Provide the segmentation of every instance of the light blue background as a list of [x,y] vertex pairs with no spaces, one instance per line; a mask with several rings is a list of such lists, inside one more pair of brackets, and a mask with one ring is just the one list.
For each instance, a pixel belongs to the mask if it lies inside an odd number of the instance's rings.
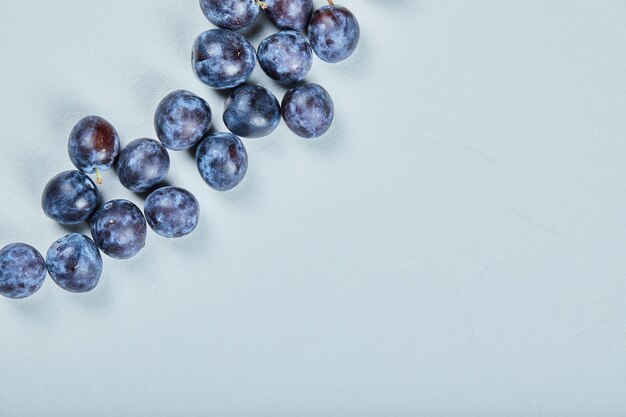
[[[626,410],[626,2],[617,0],[414,0],[344,0],[360,19],[363,41],[352,59],[335,66],[316,61],[308,79],[325,85],[336,102],[336,122],[327,136],[313,143],[295,138],[283,124],[271,138],[246,141],[251,165],[245,182],[231,193],[217,194],[202,183],[189,153],[173,153],[170,180],[196,193],[203,207],[200,228],[185,240],[169,241],[150,233],[145,251],[128,262],[106,259],[101,285],[91,294],[79,296],[61,291],[50,279],[36,296],[20,302],[0,300],[0,416],[360,416],[625,416]],[[103,115],[117,127],[124,144],[135,138],[154,135],[151,116],[159,100],[172,89],[185,88],[205,96],[215,111],[215,125],[220,131],[223,97],[195,80],[190,67],[190,47],[196,35],[209,27],[195,0],[110,0],[34,1],[2,0],[0,16],[0,197],[0,245],[25,240],[44,252],[65,230],[44,217],[38,200],[48,178],[70,167],[65,144],[72,125],[85,114]],[[106,174],[103,197],[141,199],[123,189],[111,171]],[[264,18],[253,37],[255,45],[273,30]],[[253,80],[284,94],[257,68]]]

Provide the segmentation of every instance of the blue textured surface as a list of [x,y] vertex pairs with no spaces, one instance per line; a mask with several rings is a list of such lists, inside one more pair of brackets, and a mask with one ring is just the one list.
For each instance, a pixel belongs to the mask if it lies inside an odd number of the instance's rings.
[[27,297],[33,294],[40,289],[43,284],[46,274],[45,262],[42,256],[36,249],[29,245],[22,243],[14,243],[3,247],[0,251],[0,294],[8,298],[19,299]]
[[255,21],[259,13],[260,7],[255,4],[254,0],[200,0],[200,6],[202,11],[210,22],[219,27],[232,30],[238,30],[248,26]]
[[147,230],[146,222],[142,212],[137,206],[128,200],[120,199],[107,202],[92,216],[90,227],[92,236],[97,245],[104,253],[113,258],[120,259],[127,259],[137,254],[145,245]]
[[88,237],[78,233],[71,233],[54,242],[47,251],[46,260],[47,269],[52,279],[62,288],[70,292],[81,293],[87,292],[93,290],[98,284],[103,268],[103,262],[99,251],[95,243]]
[[286,30],[269,36],[262,41],[258,48],[258,60],[261,67],[266,74],[271,78],[284,84],[292,84],[301,81],[307,74],[311,68],[313,61],[313,51],[306,38],[299,32],[292,30]]
[[224,29],[212,29],[199,34],[194,43],[192,53],[192,65],[196,75],[200,80],[211,87],[219,89],[230,88],[237,86],[245,82],[251,76],[256,64],[256,53],[249,41],[237,33]]
[[97,116],[87,116],[79,121],[71,131],[68,142],[68,151],[71,162],[80,170],[87,173],[93,173],[96,168],[104,171],[110,168],[118,156],[120,151],[120,142],[118,134],[114,127],[106,120]]
[[181,188],[168,186],[156,190],[149,195],[144,204],[144,211],[148,225],[159,235],[168,238],[175,238],[187,235],[195,229],[198,223],[200,210],[198,201],[193,194],[186,190]]
[[281,108],[283,118],[288,127],[296,134],[304,138],[315,138],[320,136],[327,132],[331,125],[334,117],[334,107],[332,99],[327,91],[322,87],[316,84],[307,84],[290,90],[283,97]]
[[209,131],[212,119],[212,113],[209,104],[204,100],[191,92],[183,90],[178,90],[169,94],[161,100],[155,112],[154,124],[158,139],[161,141],[166,148],[177,151],[191,148],[203,138]]
[[236,135],[243,137],[256,138],[266,136],[273,132],[279,124],[281,119],[280,104],[274,95],[267,89],[260,86],[247,85],[240,87],[233,91],[226,101],[223,117],[223,121],[229,130]]
[[96,209],[99,199],[99,195],[96,186],[89,176],[82,172],[75,170],[59,173],[48,182],[42,194],[41,203],[44,213],[49,217],[62,224],[77,224],[87,220]]
[[268,18],[272,23],[280,29],[291,29],[299,31],[303,31],[307,25],[313,12],[313,4],[312,0],[265,0],[268,6],[265,11]]
[[168,173],[170,165],[170,159],[167,150],[160,142],[153,139],[143,138],[130,142],[121,152],[118,160],[117,171],[120,182],[131,191],[140,192],[148,190],[164,180]]
[[218,191],[227,191],[233,188],[241,182],[244,177],[247,170],[248,162],[248,158],[247,153],[243,144],[237,136],[231,133],[213,133],[201,142],[196,152],[196,163],[201,176],[210,187]]
[[343,6],[335,5],[326,5],[315,11],[308,25],[308,35],[312,48],[320,59],[330,63],[334,63],[339,62],[349,57],[354,51],[359,43],[360,35],[360,29],[358,21],[352,12]]

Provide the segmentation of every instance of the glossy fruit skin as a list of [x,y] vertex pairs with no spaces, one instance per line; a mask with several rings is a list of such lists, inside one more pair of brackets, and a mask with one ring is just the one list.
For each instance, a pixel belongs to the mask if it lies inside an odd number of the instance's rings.
[[74,127],[71,132],[68,142],[68,151],[71,162],[80,170],[86,173],[94,173],[96,168],[102,171],[108,170],[115,161],[119,154],[120,150],[120,140],[116,130],[109,122],[102,118],[97,116],[89,116],[80,120]]
[[69,225],[78,224],[89,219],[98,206],[99,196],[96,186],[89,176],[82,172],[77,170],[72,170],[60,173],[51,179],[47,184],[42,194],[41,202],[42,208],[45,214],[52,219],[60,223]]
[[118,160],[117,171],[119,179],[123,186],[132,191],[137,192],[147,191],[163,180],[164,180],[168,173],[170,165],[170,159],[167,150],[160,142],[153,139],[143,138],[130,142],[121,152]]
[[209,21],[218,27],[235,31],[247,27],[255,21],[259,13],[260,7],[255,4],[254,0],[200,0],[200,6],[202,11]]
[[240,139],[235,135],[231,133],[213,133],[203,140],[196,151],[196,163],[201,176],[210,187],[218,191],[227,191],[233,188],[241,182],[245,175],[248,165],[248,157],[244,146]]
[[130,201],[122,199],[108,201],[93,215],[90,224],[91,233],[94,241],[101,250],[110,257],[118,259],[127,259],[137,254],[145,245],[147,233],[147,227],[145,219],[140,209]]
[[181,188],[168,186],[156,190],[151,193],[146,200],[144,206],[144,211],[148,225],[159,235],[168,238],[177,238],[190,234],[197,226],[199,219],[199,203],[193,194],[186,190]]
[[183,90],[177,90],[169,94],[161,100],[155,112],[154,123],[155,128],[158,138],[167,149],[177,151],[189,149],[195,145],[204,137],[208,134],[211,126],[212,118],[212,113],[209,104],[204,100],[191,92]]
[[233,91],[226,101],[223,120],[228,129],[237,136],[252,138],[257,138],[269,135],[276,129],[280,122],[281,116],[279,103],[275,96],[268,90],[260,86],[247,85],[240,87]]
[[95,243],[87,237],[78,233],[71,233],[61,238],[52,244],[48,250],[46,257],[46,263],[48,271],[52,279],[62,288],[68,291],[76,293],[84,293],[93,290],[98,284],[103,268],[103,262],[99,251]]
[[224,29],[212,29],[199,34],[194,43],[192,53],[192,66],[197,77],[204,83],[217,89],[233,88],[245,82],[251,76],[256,64],[256,53],[252,45],[242,36],[237,33]]
[[313,51],[307,40],[301,33],[291,30],[276,33],[265,38],[259,45],[257,54],[260,66],[269,77],[283,84],[293,84],[304,79],[311,68],[313,61]]
[[306,84],[290,90],[284,95],[281,107],[282,115],[288,127],[298,136],[309,139],[318,137],[327,132],[331,125],[334,117],[334,107],[332,99],[327,91],[322,87],[316,84]]
[[298,31],[302,31],[306,28],[314,9],[312,0],[264,0],[267,4],[266,15],[271,22],[280,29],[286,30],[290,29]]
[[46,267],[45,262],[42,256],[36,249],[29,245],[22,243],[12,243],[0,249],[0,294],[8,298],[19,299],[27,297],[33,294],[39,290],[43,284],[46,274]]
[[359,24],[356,18],[347,8],[337,5],[326,5],[315,11],[308,25],[308,36],[314,51],[319,58],[330,63],[336,63],[344,60],[350,56],[354,51],[358,44],[360,36],[360,29]]

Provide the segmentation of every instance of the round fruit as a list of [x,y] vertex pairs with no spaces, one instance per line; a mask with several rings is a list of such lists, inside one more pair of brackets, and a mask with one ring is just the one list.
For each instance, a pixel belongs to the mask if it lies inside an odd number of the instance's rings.
[[120,199],[107,202],[93,215],[90,224],[91,233],[94,241],[101,250],[109,256],[118,259],[127,259],[137,254],[145,245],[147,230],[146,221],[140,209],[134,204],[127,200]]
[[264,72],[271,78],[283,84],[292,84],[301,81],[309,71],[312,65],[313,59],[313,52],[306,38],[298,32],[291,30],[287,30],[271,35],[263,40],[260,44],[258,50],[258,57],[259,63]]
[[192,54],[192,63],[196,76],[204,83],[216,89],[222,89],[235,87],[245,82],[253,72],[256,60],[256,53],[250,42],[237,33],[224,29],[213,29],[201,33],[194,42]]
[[177,151],[191,148],[209,133],[212,117],[212,113],[210,107],[206,101],[192,93],[184,90],[177,90],[167,95],[159,104],[155,112],[154,123],[157,137],[166,148]]
[[124,187],[135,192],[142,192],[148,190],[160,182],[167,176],[170,165],[170,159],[166,148],[159,142],[153,139],[137,139],[129,143],[121,152],[118,161],[117,170],[120,181]]
[[62,288],[68,291],[78,293],[82,293],[90,291],[94,289],[98,283],[102,272],[103,262],[99,251],[95,243],[87,237],[81,234],[75,233],[71,233],[61,238],[52,244],[47,252],[46,263],[48,271],[52,279]]
[[99,170],[103,171],[109,169],[115,161],[120,151],[120,142],[119,137],[115,129],[109,122],[102,118],[97,116],[89,116],[82,119],[76,124],[71,132],[68,142],[68,151],[71,162],[80,170],[86,173],[93,173]]
[[33,294],[39,290],[43,284],[46,274],[46,267],[45,262],[42,256],[36,249],[29,245],[22,243],[12,243],[0,249],[0,295],[14,299],[19,299],[27,297]]
[[281,108],[283,118],[288,127],[296,134],[304,138],[315,138],[324,134],[331,126],[334,116],[334,108],[332,99],[327,91],[322,87],[316,84],[306,84],[290,90],[284,95]]
[[41,204],[45,214],[52,219],[62,224],[77,224],[87,220],[93,213],[96,210],[99,198],[97,188],[91,179],[85,173],[75,170],[63,172],[52,178],[47,184],[42,194]]
[[231,133],[213,133],[203,140],[196,151],[196,163],[201,176],[210,187],[218,191],[226,191],[232,189],[241,182],[247,170],[248,162],[248,157],[243,144],[239,138]]
[[281,115],[279,102],[273,94],[268,90],[260,86],[245,85],[240,87],[233,91],[226,101],[223,120],[228,129],[236,135],[243,137],[256,138],[268,135],[276,129],[280,122]]
[[303,31],[306,27],[310,19],[314,9],[312,0],[264,0],[267,6],[265,10],[268,19],[276,26],[280,29],[291,29],[299,31]]
[[200,0],[200,6],[204,14],[211,23],[221,28],[233,30],[238,30],[248,26],[255,21],[259,13],[259,6],[252,0]]
[[199,204],[196,198],[188,191],[181,188],[168,186],[156,190],[149,195],[145,202],[144,211],[148,225],[159,235],[168,238],[175,238],[187,235],[195,229],[199,220]]
[[353,53],[358,44],[360,36],[360,30],[358,22],[355,16],[345,7],[332,4],[323,7],[315,11],[308,25],[308,34],[311,45],[314,51],[320,59],[330,63],[335,63],[346,59]]

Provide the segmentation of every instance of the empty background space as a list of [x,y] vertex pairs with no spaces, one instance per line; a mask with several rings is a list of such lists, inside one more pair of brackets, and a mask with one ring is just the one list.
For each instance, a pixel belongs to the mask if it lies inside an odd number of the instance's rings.
[[[173,152],[169,181],[196,194],[202,209],[199,228],[187,238],[167,241],[150,231],[144,251],[128,262],[104,257],[104,272],[98,288],[85,296],[64,292],[49,279],[35,296],[21,301],[0,299],[0,414],[4,416],[267,416],[336,417],[397,416],[623,416],[626,412],[626,23],[626,2],[619,0],[475,0],[342,0],[359,18],[363,39],[351,59],[333,66],[316,59],[307,81],[323,84],[335,100],[336,120],[327,135],[315,141],[301,140],[283,125],[269,138],[245,141],[251,162],[245,181],[229,193],[216,193],[202,182],[190,152]],[[201,84],[191,72],[190,51],[195,35],[211,27],[194,0],[0,0],[0,246],[16,241],[28,242],[43,252],[67,230],[45,217],[39,203],[44,184],[58,172],[73,168],[67,156],[67,137],[76,120],[93,113],[112,121],[125,144],[138,137],[154,137],[153,112],[160,99],[174,89],[187,89],[204,97],[213,109],[215,130],[225,129],[221,117],[225,95]],[[127,198],[143,207],[141,197],[123,189],[111,170],[100,188],[104,199]],[[254,45],[276,30],[263,18],[248,32]],[[285,91],[256,68],[251,81],[270,87],[280,99]]]

